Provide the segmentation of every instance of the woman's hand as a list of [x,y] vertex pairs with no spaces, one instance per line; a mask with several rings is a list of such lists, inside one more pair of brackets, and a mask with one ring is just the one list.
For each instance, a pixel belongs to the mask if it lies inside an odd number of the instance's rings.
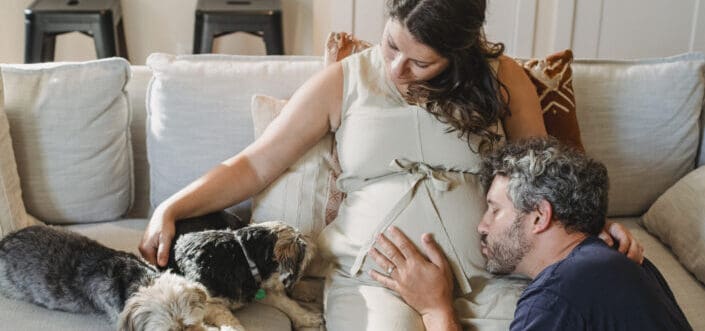
[[145,231],[143,237],[139,246],[139,250],[142,256],[150,263],[161,267],[165,267],[168,261],[170,247],[175,234],[175,219],[168,214],[164,209],[158,207],[153,214]]
[[636,239],[626,227],[619,223],[607,221],[603,230],[599,236],[606,243],[611,247],[615,245],[615,239],[618,243],[617,250],[625,255],[630,259],[640,264],[643,264],[644,254],[644,248]]
[[421,254],[410,240],[396,227],[391,227],[389,231],[389,238],[382,234],[377,237],[377,244],[381,250],[374,248],[370,251],[370,255],[379,266],[388,271],[386,276],[372,269],[370,276],[386,287],[399,293],[403,300],[422,315],[427,330],[460,330],[454,315],[452,304],[453,288],[453,277],[449,264],[442,251],[430,234],[426,233],[422,238],[424,249],[428,259]]

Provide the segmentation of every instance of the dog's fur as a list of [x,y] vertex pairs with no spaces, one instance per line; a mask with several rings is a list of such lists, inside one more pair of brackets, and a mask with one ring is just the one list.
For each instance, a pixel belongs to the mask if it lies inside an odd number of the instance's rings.
[[[161,272],[142,259],[132,254],[111,249],[81,235],[47,226],[33,226],[11,233],[0,241],[0,293],[10,298],[28,301],[47,308],[72,312],[105,314],[121,330],[206,330],[213,326],[228,330],[245,330],[230,311],[255,300],[255,294],[259,288],[266,290],[266,295],[260,302],[276,307],[289,316],[296,328],[321,325],[322,315],[305,310],[287,296],[314,255],[315,247],[310,239],[284,223],[270,222],[243,227],[241,223],[234,224],[222,213],[207,215],[203,218],[220,227],[241,227],[236,229],[209,230],[183,234],[184,228],[179,228],[168,266],[185,277],[165,271]],[[260,272],[261,282],[255,280],[241,246],[245,248]],[[183,222],[187,228],[193,222]]]
[[[207,291],[201,284],[167,272],[161,273],[147,262],[132,254],[111,249],[81,235],[47,226],[40,225],[25,228],[9,234],[0,241],[0,292],[9,298],[24,300],[47,308],[78,313],[92,313],[103,314],[121,330],[173,330],[202,329],[208,298]],[[125,312],[121,313],[126,305]]]
[[[281,222],[267,222],[234,229],[209,230],[183,234],[176,238],[168,267],[190,279],[204,285],[213,297],[222,299],[223,304],[232,309],[236,309],[247,303],[254,301],[256,292],[260,289],[265,290],[266,295],[260,302],[276,307],[289,317],[296,328],[318,326],[322,323],[321,315],[304,309],[286,294],[292,290],[295,283],[302,277],[304,270],[314,256],[315,246],[311,240],[293,228]],[[259,270],[261,282],[255,280],[242,247],[244,245],[247,253]]]

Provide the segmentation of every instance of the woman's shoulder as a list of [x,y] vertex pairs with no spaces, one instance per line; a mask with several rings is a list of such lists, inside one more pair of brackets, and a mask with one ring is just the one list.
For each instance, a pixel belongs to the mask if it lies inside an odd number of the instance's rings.
[[526,82],[528,77],[525,72],[522,66],[513,58],[509,56],[505,55],[501,55],[497,58],[493,60],[497,63],[496,73],[499,80],[506,85],[518,82]]

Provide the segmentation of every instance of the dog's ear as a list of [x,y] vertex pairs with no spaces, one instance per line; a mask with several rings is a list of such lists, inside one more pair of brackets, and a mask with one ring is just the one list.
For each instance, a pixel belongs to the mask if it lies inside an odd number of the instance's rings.
[[275,257],[279,264],[279,271],[282,281],[287,289],[291,289],[296,281],[301,277],[306,266],[311,259],[313,248],[312,242],[306,237],[298,233],[281,233],[275,246],[274,253]]

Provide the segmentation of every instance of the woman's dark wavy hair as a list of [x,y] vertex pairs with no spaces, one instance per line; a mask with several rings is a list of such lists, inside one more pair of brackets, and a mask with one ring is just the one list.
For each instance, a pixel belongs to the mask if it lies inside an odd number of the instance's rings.
[[486,40],[483,27],[485,22],[486,0],[389,0],[387,4],[390,18],[400,22],[412,35],[419,42],[429,46],[450,62],[447,69],[431,80],[410,85],[406,97],[407,102],[421,106],[431,113],[440,121],[449,125],[449,132],[458,132],[459,138],[463,138],[471,145],[471,136],[475,134],[483,138],[483,143],[489,142],[490,147],[501,138],[495,131],[498,119],[509,114],[508,101],[502,99],[501,90],[509,96],[507,88],[498,79],[487,59],[495,59],[504,53],[504,45],[500,43],[491,43]]

